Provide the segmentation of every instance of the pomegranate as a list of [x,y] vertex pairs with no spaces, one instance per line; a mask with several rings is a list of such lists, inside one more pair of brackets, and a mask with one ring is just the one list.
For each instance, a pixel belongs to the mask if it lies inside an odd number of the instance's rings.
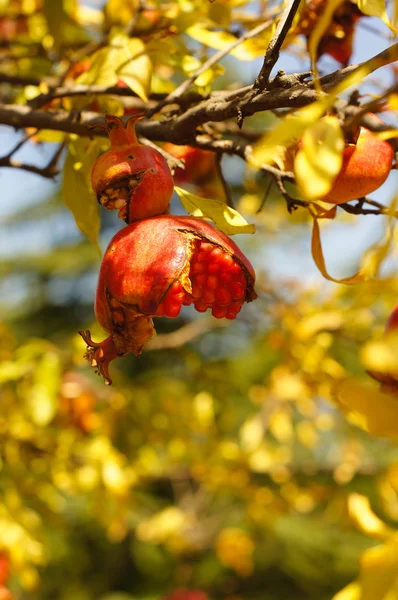
[[108,210],[118,209],[118,216],[127,223],[153,216],[163,214],[168,208],[174,187],[172,175],[165,159],[156,149],[139,144],[135,132],[135,123],[142,117],[134,115],[128,120],[126,128],[121,118],[110,115],[105,115],[106,127],[111,143],[111,148],[98,157],[94,164],[91,175],[92,187],[100,203]]
[[111,384],[108,368],[111,360],[130,352],[137,356],[154,332],[152,317],[177,317],[183,305],[187,306],[193,304],[197,311],[204,312],[209,309],[215,318],[234,319],[240,311],[244,302],[250,302],[257,297],[254,288],[255,274],[252,266],[234,242],[207,222],[198,218],[163,215],[133,223],[119,231],[110,242],[101,264],[95,303],[95,312],[98,322],[111,335],[100,343],[93,342],[89,331],[79,332],[88,345],[86,357],[104,378],[106,383]]
[[0,552],[0,586],[4,585],[6,583],[10,576],[11,568],[10,559],[9,561],[8,555],[3,552]]

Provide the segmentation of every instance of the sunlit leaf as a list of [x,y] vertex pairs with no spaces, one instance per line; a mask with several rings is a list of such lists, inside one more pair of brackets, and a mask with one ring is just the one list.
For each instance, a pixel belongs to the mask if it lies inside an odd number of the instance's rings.
[[83,138],[69,142],[68,149],[68,154],[65,161],[63,179],[63,196],[65,203],[71,211],[75,219],[77,226],[80,230],[94,245],[98,246],[98,238],[100,226],[99,207],[91,187],[90,177],[92,166],[99,152],[99,142],[95,140],[89,141]]
[[152,65],[150,59],[146,53],[145,46],[141,40],[137,38],[130,38],[124,34],[118,34],[113,37],[110,44],[94,53],[92,57],[92,63],[90,68],[87,72],[82,74],[77,80],[78,83],[89,85],[94,85],[113,86],[120,80],[130,87],[140,98],[147,101],[149,92],[152,73]]
[[361,359],[363,364],[366,369],[377,372],[388,374],[396,374],[398,381],[398,336],[396,332],[392,332],[385,336],[382,340],[369,342],[362,348],[361,355]]
[[382,600],[398,600],[398,543],[396,539],[390,542],[365,551],[360,561],[360,576],[359,580],[362,588],[361,600],[375,600],[376,598]]
[[311,246],[313,259],[319,270],[326,279],[339,283],[350,284],[356,284],[364,282],[377,275],[381,264],[386,257],[390,248],[393,230],[391,221],[388,226],[384,241],[377,243],[367,250],[363,256],[361,262],[361,267],[358,272],[351,276],[339,279],[334,278],[329,275],[324,258],[320,234],[320,229],[318,219],[314,218],[313,222],[312,239]]
[[34,423],[39,426],[43,427],[49,424],[56,413],[61,373],[61,364],[59,356],[54,352],[49,352],[44,354],[36,366],[33,385],[27,398],[30,415]]
[[254,225],[250,224],[234,209],[228,206],[223,202],[219,200],[203,198],[186,191],[176,186],[175,190],[188,213],[194,216],[208,218],[214,222],[220,230],[229,235],[241,233],[254,233],[255,229]]
[[361,588],[359,582],[352,582],[340,591],[334,596],[333,596],[332,600],[361,600]]
[[398,439],[398,399],[397,395],[381,392],[377,383],[370,380],[368,381],[360,379],[351,378],[344,381],[337,387],[336,394],[336,398],[339,405],[349,421],[372,434],[393,439]]
[[396,30],[395,27],[391,24],[386,8],[386,4],[385,0],[358,0],[358,8],[366,15],[380,18],[395,34]]
[[[197,24],[190,27],[186,30],[187,35],[205,45],[218,50],[222,50],[238,40],[235,36],[225,31],[213,31],[201,25]],[[240,60],[252,60],[263,55],[271,38],[271,24],[269,28],[258,37],[244,41],[229,53]]]
[[359,530],[366,535],[380,539],[384,539],[390,535],[391,535],[392,531],[372,510],[369,499],[365,496],[355,493],[348,496],[348,508],[350,516]]
[[337,117],[329,116],[317,122],[314,126],[309,128],[305,131],[301,140],[300,147],[295,158],[295,172],[296,180],[304,197],[310,200],[321,198],[329,192],[336,177],[341,169],[343,160],[342,155],[344,148],[344,137]]

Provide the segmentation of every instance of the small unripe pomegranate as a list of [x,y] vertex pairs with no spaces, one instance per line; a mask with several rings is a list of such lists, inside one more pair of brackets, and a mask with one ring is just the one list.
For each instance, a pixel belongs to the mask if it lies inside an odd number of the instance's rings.
[[162,214],[168,209],[174,186],[172,175],[165,159],[156,149],[138,143],[135,131],[135,123],[140,117],[134,116],[129,119],[126,127],[121,119],[115,116],[105,115],[106,127],[111,143],[111,148],[98,157],[94,164],[91,175],[92,187],[100,203],[108,210],[118,209],[118,216],[127,223],[153,216]]
[[[387,373],[385,372],[367,371],[370,376],[374,379],[380,382],[380,387],[381,391],[392,393],[398,395],[398,373],[396,372]],[[396,305],[389,317],[386,324],[385,329],[385,336],[388,336],[391,332],[395,332],[398,328],[398,305]]]
[[330,191],[321,200],[335,204],[341,204],[365,196],[379,188],[386,180],[391,170],[394,156],[393,148],[387,141],[379,139],[374,133],[362,127],[359,134],[356,144],[348,144],[345,148],[343,154],[343,163],[340,171],[336,178]]
[[235,319],[244,302],[250,302],[257,297],[254,289],[255,273],[250,263],[233,241],[210,224],[200,218],[163,215],[133,223],[119,231],[111,241],[105,253],[101,264],[95,303],[95,312],[98,323],[111,335],[101,343],[92,342],[89,331],[79,332],[89,347],[86,356],[104,377],[106,383],[111,384],[108,368],[110,361],[127,353],[139,354],[154,332],[152,318],[164,316],[172,318],[177,317],[183,305],[187,306],[193,304],[197,311],[204,312],[209,309],[215,318]]
[[208,600],[208,597],[206,593],[200,590],[177,589],[172,592],[163,598],[162,600]]

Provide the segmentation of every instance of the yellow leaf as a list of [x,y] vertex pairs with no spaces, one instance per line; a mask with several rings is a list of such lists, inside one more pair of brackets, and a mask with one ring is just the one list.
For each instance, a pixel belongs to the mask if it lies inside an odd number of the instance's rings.
[[[237,41],[237,37],[225,31],[211,31],[202,25],[196,24],[187,28],[186,34],[205,45],[218,50],[222,50],[233,43]],[[263,55],[271,38],[272,25],[260,35],[255,38],[247,40],[231,50],[230,54],[240,60],[252,60]]]
[[377,383],[370,380],[366,381],[358,378],[352,378],[346,380],[339,384],[336,390],[336,400],[339,406],[350,422],[374,435],[389,438],[394,440],[398,439],[398,399],[397,395],[381,392]]
[[381,19],[394,33],[397,31],[391,23],[386,10],[386,4],[385,0],[358,0],[357,4],[360,11],[369,16],[377,17]]
[[295,158],[295,176],[300,190],[306,199],[313,200],[324,197],[331,189],[333,182],[341,169],[343,160],[342,155],[344,148],[344,137],[337,117],[328,115],[304,132],[300,148]]
[[[379,139],[386,140],[396,138],[398,137],[398,130],[396,129],[389,129],[391,130],[386,130],[375,134]],[[394,110],[393,108],[390,109]]]
[[393,532],[382,520],[377,517],[371,508],[369,499],[365,496],[354,493],[349,495],[348,500],[348,508],[349,514],[354,523],[359,530],[366,535],[373,537],[384,539],[392,534]]
[[393,230],[393,226],[390,220],[384,241],[380,244],[378,243],[368,249],[362,258],[361,267],[358,272],[351,276],[340,279],[336,279],[330,276],[327,270],[324,258],[320,234],[318,219],[314,218],[313,223],[312,240],[311,244],[313,260],[322,274],[326,279],[338,283],[342,283],[350,285],[358,284],[368,280],[377,275],[379,269],[381,264],[388,252],[392,238]]
[[145,46],[141,40],[137,38],[130,38],[124,34],[118,34],[112,38],[110,45],[102,48],[93,54],[91,67],[87,72],[82,74],[77,80],[78,83],[89,85],[94,85],[113,86],[120,80],[130,87],[142,100],[147,101],[150,87],[152,72],[152,64],[145,50]]
[[255,229],[254,225],[250,224],[234,209],[228,206],[223,202],[219,200],[202,198],[178,187],[174,188],[187,212],[192,215],[198,217],[209,218],[216,224],[219,229],[228,235],[243,233],[254,233]]
[[361,590],[360,586],[358,582],[354,581],[348,585],[340,591],[334,596],[333,596],[332,600],[361,600]]
[[381,340],[367,343],[363,348],[361,352],[361,360],[365,368],[372,371],[393,375],[396,375],[398,380],[398,334],[396,331],[392,331]]
[[360,562],[360,581],[362,589],[361,600],[398,600],[398,544],[396,540],[392,540],[391,542],[366,550],[362,556]]
[[98,154],[100,142],[96,140],[90,141],[82,138],[70,142],[68,146],[68,154],[65,160],[63,182],[63,196],[65,203],[71,211],[75,219],[77,226],[80,230],[99,250],[98,243],[98,239],[100,224],[99,209],[97,201],[92,191],[90,177],[92,166]]

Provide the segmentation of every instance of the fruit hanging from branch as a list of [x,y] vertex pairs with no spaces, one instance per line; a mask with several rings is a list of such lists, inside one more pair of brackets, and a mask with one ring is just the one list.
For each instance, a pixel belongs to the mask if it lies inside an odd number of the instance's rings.
[[[355,127],[344,147],[341,167],[334,180],[328,193],[318,198],[323,201],[338,205],[364,197],[376,190],[385,182],[392,168],[394,153],[393,147],[389,142],[382,139],[375,133],[363,127]],[[297,159],[299,153],[297,153],[294,163],[294,173],[299,180],[301,162]],[[299,151],[302,147],[301,140],[296,147]],[[322,144],[324,140],[320,139],[317,143]],[[317,157],[314,155],[311,160],[315,161]]]
[[209,309],[215,318],[235,319],[244,303],[254,300],[257,296],[254,290],[255,274],[251,264],[233,241],[206,221],[196,218],[163,215],[133,223],[119,231],[110,242],[101,264],[95,303],[95,314],[100,325],[110,334],[101,344],[93,342],[89,331],[79,332],[89,347],[86,356],[104,378],[106,383],[111,383],[108,369],[110,361],[127,353],[140,354],[145,343],[154,335],[153,317],[166,316],[172,318],[177,317],[183,305],[187,306],[193,304],[197,311],[204,312]]
[[98,157],[93,166],[91,177],[92,186],[100,204],[109,210],[117,209],[119,218],[128,223],[145,218],[163,214],[168,209],[174,186],[173,179],[168,164],[161,154],[156,149],[140,144],[137,139],[135,131],[135,123],[141,118],[135,115],[129,119],[126,126],[120,118],[110,115],[105,115],[106,127],[111,143],[111,148]]

